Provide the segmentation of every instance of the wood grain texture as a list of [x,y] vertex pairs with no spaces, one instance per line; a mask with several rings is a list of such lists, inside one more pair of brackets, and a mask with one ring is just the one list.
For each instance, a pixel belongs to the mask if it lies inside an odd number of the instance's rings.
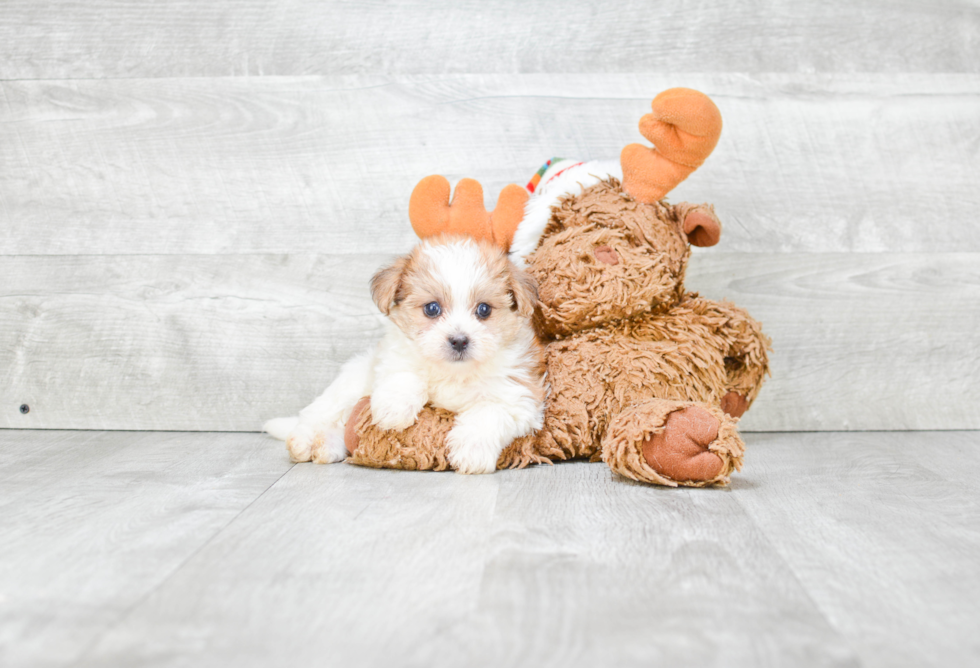
[[543,666],[646,665],[938,667],[975,664],[980,658],[975,632],[980,586],[974,558],[980,546],[980,513],[974,477],[980,458],[980,432],[748,434],[746,467],[724,491],[648,487],[614,476],[603,464],[572,463],[478,477],[288,463],[282,444],[262,436],[212,433],[52,432],[6,430],[0,434],[0,660],[6,668],[49,666],[324,665],[391,666]]
[[[701,666],[795,665],[822,666],[856,665],[855,657],[842,638],[813,607],[809,597],[781,561],[775,558],[768,540],[727,490],[688,493],[643,485],[614,476],[606,467],[583,463],[509,472],[502,476],[476,613],[437,635],[443,665],[533,666],[668,665]],[[417,656],[416,665],[426,664],[424,656]]]
[[972,253],[912,254],[706,254],[692,259],[687,286],[711,298],[731,300],[760,321],[773,340],[771,359],[772,377],[740,425],[743,430],[778,431],[944,429],[980,429],[980,414],[975,409],[980,399],[980,308],[980,256]]
[[762,656],[769,665],[855,666],[854,656],[838,632],[831,628],[734,498],[726,492],[687,494],[615,481],[603,466],[574,464],[482,477],[358,469],[344,464],[325,467],[299,465],[135,611],[96,644],[80,665],[322,665],[325,656],[337,665],[386,666],[556,666],[647,665],[659,659],[675,665],[754,665]]
[[[437,663],[440,652],[434,636],[471,612],[479,593],[500,477],[377,471],[341,464],[297,466],[251,507],[248,517],[220,535],[164,587],[93,645],[79,665],[178,665],[293,666],[352,665],[364,666],[431,665],[412,661],[408,656],[420,651]],[[285,446],[269,439],[267,443],[285,458]]]
[[[254,430],[268,417],[295,414],[326,387],[342,363],[380,336],[380,320],[367,292],[368,279],[390,256],[271,255],[233,256],[46,256],[6,258],[0,269],[0,426],[20,428]],[[686,285],[708,297],[733,300],[762,322],[774,342],[771,378],[741,425],[748,430],[979,429],[980,316],[980,255],[973,253],[921,254],[730,254],[695,252]],[[17,410],[25,402],[32,408],[26,416]]]
[[6,667],[68,665],[158,587],[277,480],[292,466],[277,448],[271,448],[267,438],[248,434],[205,434],[193,436],[171,433],[39,432],[0,430],[0,587],[0,663]]
[[214,3],[173,0],[151,3],[8,0],[0,13],[0,41],[7,54],[0,67],[0,78],[91,78],[376,73],[521,72],[767,71],[978,72],[980,10],[975,3],[949,0],[917,3],[775,0],[753,3],[728,3],[717,0],[701,0],[658,6],[636,0],[599,5],[582,0],[538,3],[465,1],[329,2],[254,0]]
[[980,643],[975,632],[980,614],[980,579],[976,563],[980,548],[980,504],[977,497],[976,471],[980,460],[980,432],[934,433],[796,434],[753,435],[747,452],[746,475],[733,478],[733,493],[784,560],[831,624],[845,636],[865,666],[934,666],[980,664]]
[[406,208],[413,184],[430,173],[480,179],[490,205],[507,182],[523,183],[550,156],[615,157],[628,142],[640,140],[636,126],[654,94],[676,84],[699,88],[716,98],[727,125],[714,156],[670,197],[715,203],[726,226],[720,252],[907,252],[980,251],[980,228],[972,224],[980,201],[980,75],[676,75],[637,74],[529,75],[459,75],[13,82],[0,82],[0,255],[213,253],[402,252],[413,242]]
[[[378,336],[383,322],[366,289],[371,275],[383,262],[382,256],[80,256],[8,258],[1,267],[8,282],[0,299],[0,404],[8,407],[1,426],[88,429],[128,429],[257,430],[262,421],[283,410],[294,414],[325,388],[343,362]],[[32,408],[26,416],[16,410],[24,402]]]

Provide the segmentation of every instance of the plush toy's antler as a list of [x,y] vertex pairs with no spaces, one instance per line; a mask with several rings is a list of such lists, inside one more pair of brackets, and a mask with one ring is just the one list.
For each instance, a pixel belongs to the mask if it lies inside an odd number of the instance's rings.
[[641,134],[655,145],[652,149],[640,144],[630,144],[622,150],[623,188],[636,200],[649,203],[659,200],[701,165],[714,149],[721,134],[722,122],[719,110],[707,95],[691,89],[675,88],[660,93],[652,102],[653,113],[643,116],[639,125]]
[[517,227],[523,217],[524,207],[529,195],[523,187],[511,183],[501,191],[496,208],[490,213],[484,207],[483,190],[480,184],[472,179],[462,179],[458,184],[450,204],[450,183],[443,176],[433,175],[422,179],[413,190],[409,205],[409,216],[414,230],[421,239],[442,234],[461,234],[491,241],[508,251]]

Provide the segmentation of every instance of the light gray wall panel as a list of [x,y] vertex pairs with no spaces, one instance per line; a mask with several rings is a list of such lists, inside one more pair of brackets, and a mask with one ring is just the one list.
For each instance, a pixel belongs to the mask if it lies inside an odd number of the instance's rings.
[[742,3],[709,0],[664,4],[625,0],[611,4],[582,1],[543,2],[466,0],[330,2],[255,0],[216,3],[181,0],[147,3],[7,0],[0,11],[0,42],[8,56],[0,62],[0,78],[78,78],[373,73],[730,71],[824,72],[829,71],[921,72],[980,71],[977,36],[980,25],[980,10],[974,2],[939,1],[894,3],[881,0],[859,3],[837,0],[820,3],[788,0]]
[[[368,295],[367,283],[382,259],[375,256],[72,256],[8,258],[1,266],[4,275],[0,311],[0,405],[5,408],[0,426],[93,429],[255,430],[277,411],[296,411],[325,388],[343,362],[380,332],[380,316]],[[32,408],[26,416],[17,411],[23,402]]]
[[[0,271],[0,427],[253,430],[269,417],[294,414],[325,387],[343,361],[380,335],[379,321],[367,291],[368,278],[388,255],[321,256],[86,256],[6,258]],[[774,340],[773,375],[742,426],[750,430],[980,429],[980,308],[980,254],[698,254],[691,263],[688,287],[712,298],[729,298],[761,321]],[[17,412],[23,402],[33,407],[27,416]]]
[[773,340],[772,375],[753,408],[741,421],[744,430],[776,431],[942,429],[980,429],[980,382],[980,255],[972,253],[943,254],[719,254],[693,258],[687,286],[709,297],[730,299],[759,320]]
[[653,95],[670,86],[685,85],[702,89],[716,98],[727,124],[715,155],[670,197],[714,202],[728,227],[719,251],[836,252],[980,251],[980,227],[972,223],[980,206],[980,76],[724,75],[510,75],[81,81],[0,83],[0,254],[110,254],[403,251],[413,240],[406,213],[411,187],[427,173],[475,177],[484,184],[490,206],[505,183],[522,183],[550,156],[615,157],[626,143],[642,140],[635,127]]

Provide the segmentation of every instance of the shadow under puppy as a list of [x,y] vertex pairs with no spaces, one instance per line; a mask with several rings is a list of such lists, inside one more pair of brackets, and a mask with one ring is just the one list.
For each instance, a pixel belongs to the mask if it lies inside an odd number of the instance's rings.
[[447,458],[457,472],[471,474],[494,472],[501,453],[512,441],[542,428],[544,408],[543,352],[531,324],[537,299],[535,281],[511,263],[504,249],[489,241],[461,235],[444,234],[421,241],[412,252],[379,271],[371,281],[372,298],[386,318],[385,334],[374,348],[348,361],[326,391],[296,417],[269,420],[262,429],[285,442],[291,458],[298,462],[334,463],[346,458],[344,427],[361,398],[370,396],[373,423],[384,430],[402,430],[412,426],[426,404],[456,413],[455,423],[447,438]]

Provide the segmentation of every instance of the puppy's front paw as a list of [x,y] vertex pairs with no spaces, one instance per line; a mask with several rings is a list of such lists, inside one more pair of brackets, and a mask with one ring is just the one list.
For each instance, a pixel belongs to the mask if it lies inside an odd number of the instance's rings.
[[344,443],[343,430],[333,429],[326,429],[318,430],[308,425],[299,424],[290,433],[286,443],[292,462],[305,462],[312,461],[319,464],[325,464],[343,461],[347,455],[346,447]]
[[466,425],[457,424],[448,434],[446,441],[448,449],[446,457],[450,464],[458,473],[467,474],[485,474],[494,472],[502,449],[497,439],[490,437],[485,433]]
[[383,430],[404,430],[411,426],[415,423],[424,403],[412,394],[388,390],[376,390],[370,398],[373,423]]
[[345,460],[348,454],[345,443],[343,430],[335,429],[329,429],[319,433],[313,444],[312,451],[312,461],[317,464],[327,464],[339,462]]

